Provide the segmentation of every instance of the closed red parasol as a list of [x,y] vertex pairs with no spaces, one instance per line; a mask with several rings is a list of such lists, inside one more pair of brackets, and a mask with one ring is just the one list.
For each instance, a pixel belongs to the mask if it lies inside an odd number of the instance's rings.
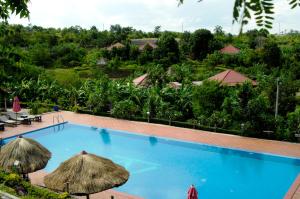
[[194,185],[191,185],[190,189],[188,191],[188,198],[186,199],[198,199],[198,194],[196,188],[195,189]]
[[16,113],[21,111],[21,108],[19,100],[17,96],[15,98],[14,96],[13,107],[13,111],[16,112]]

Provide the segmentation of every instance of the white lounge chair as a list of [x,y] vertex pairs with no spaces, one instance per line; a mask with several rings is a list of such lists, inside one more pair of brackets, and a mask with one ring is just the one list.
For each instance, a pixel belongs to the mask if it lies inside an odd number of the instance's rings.
[[17,114],[12,112],[7,112],[6,114],[9,118],[9,119],[21,122],[24,121],[24,118],[19,117],[18,114],[17,112]]

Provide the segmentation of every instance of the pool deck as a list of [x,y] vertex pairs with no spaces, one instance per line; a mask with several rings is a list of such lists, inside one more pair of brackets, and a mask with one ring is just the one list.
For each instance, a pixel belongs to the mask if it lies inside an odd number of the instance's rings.
[[[86,114],[79,114],[66,111],[62,111],[58,113],[51,113],[43,115],[43,122],[35,122],[31,125],[28,126],[24,125],[20,125],[17,127],[7,127],[4,132],[0,133],[0,137],[4,138],[45,127],[53,125],[53,116],[60,114],[63,116],[64,120],[69,122],[94,126],[98,127],[115,129],[150,135],[177,139],[182,140],[208,144],[253,151],[295,157],[300,158],[300,144],[294,143],[260,139],[243,137],[242,136],[230,135],[205,131],[182,128],[165,125],[155,124],[117,119],[106,117],[95,116]],[[297,179],[284,199],[300,199],[300,176]],[[130,196],[110,190],[110,192],[106,192],[106,196],[113,194],[119,199],[136,199],[139,197]],[[92,196],[92,198],[99,198],[100,194],[96,196]],[[35,175],[36,179],[39,175]]]

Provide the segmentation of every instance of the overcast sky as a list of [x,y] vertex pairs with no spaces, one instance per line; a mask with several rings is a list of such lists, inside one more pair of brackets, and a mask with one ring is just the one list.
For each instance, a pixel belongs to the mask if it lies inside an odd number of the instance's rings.
[[[180,31],[184,30],[191,31],[201,28],[213,30],[216,25],[221,25],[226,32],[230,32],[236,34],[238,31],[238,24],[232,25],[232,11],[234,0],[204,0],[200,3],[195,0],[185,0],[185,4],[178,6],[177,0],[83,0],[33,0],[29,3],[30,15],[30,20],[26,19],[20,19],[13,15],[9,21],[11,23],[20,23],[24,25],[31,24],[46,27],[53,27],[60,28],[78,25],[84,28],[89,28],[94,25],[100,30],[104,29],[109,29],[110,25],[115,24],[119,24],[122,26],[128,26],[145,31],[153,31],[155,26],[160,25],[163,30]],[[287,29],[300,30],[300,9],[289,10],[288,0],[275,0],[276,4],[276,18],[272,32],[278,33],[280,24],[281,31]],[[246,27],[249,29],[255,27],[255,23],[251,23]]]

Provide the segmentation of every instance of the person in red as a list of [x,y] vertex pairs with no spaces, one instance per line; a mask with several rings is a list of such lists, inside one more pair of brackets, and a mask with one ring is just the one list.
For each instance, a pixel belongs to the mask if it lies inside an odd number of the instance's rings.
[[198,194],[196,188],[195,189],[194,185],[191,185],[190,189],[188,191],[188,198],[186,199],[198,199]]

